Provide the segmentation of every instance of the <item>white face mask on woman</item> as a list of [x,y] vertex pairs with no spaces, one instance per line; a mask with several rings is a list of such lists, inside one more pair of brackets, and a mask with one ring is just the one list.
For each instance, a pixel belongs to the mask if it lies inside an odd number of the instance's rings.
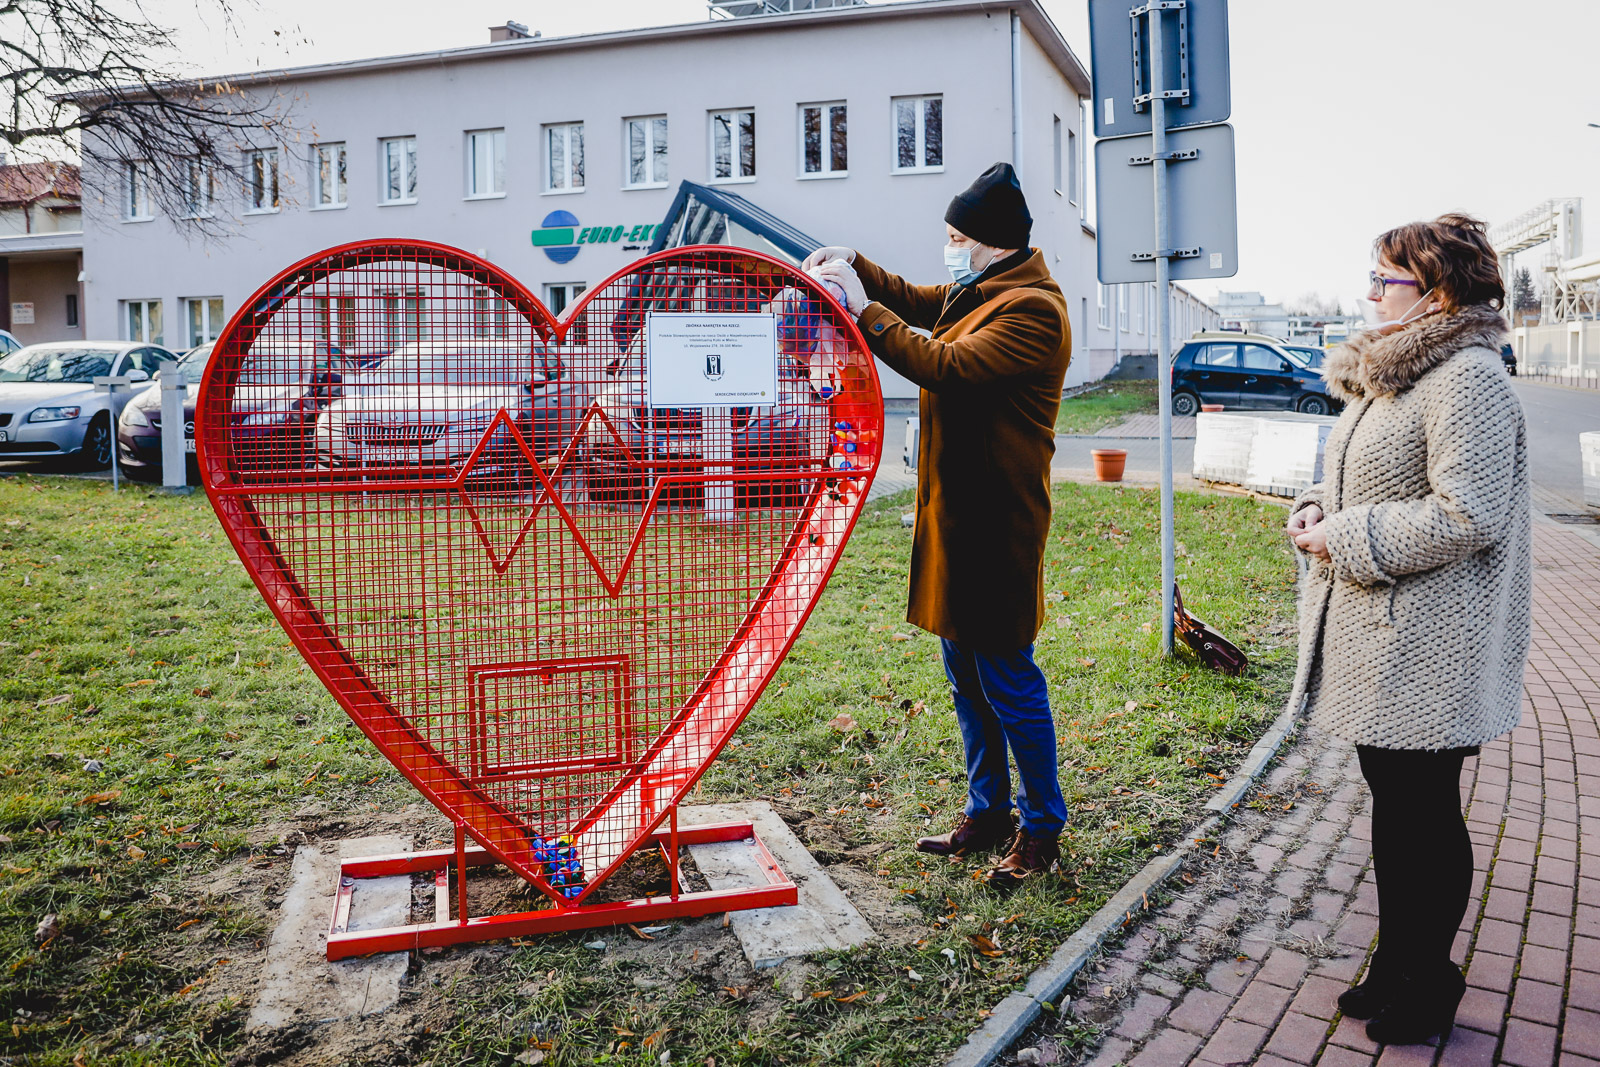
[[1431,313],[1435,309],[1430,307],[1418,314],[1413,315],[1412,312],[1429,298],[1433,290],[1430,289],[1422,294],[1399,318],[1392,320],[1383,320],[1378,317],[1378,304],[1374,301],[1364,301],[1362,305],[1363,316],[1369,329],[1384,333],[1392,332]]

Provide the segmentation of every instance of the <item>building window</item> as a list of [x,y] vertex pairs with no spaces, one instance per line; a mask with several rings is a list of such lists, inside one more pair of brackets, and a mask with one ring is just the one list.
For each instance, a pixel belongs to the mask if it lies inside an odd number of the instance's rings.
[[246,213],[271,213],[279,210],[279,182],[278,153],[276,149],[258,149],[245,152]]
[[422,340],[426,335],[426,303],[422,292],[413,290],[404,292],[387,292],[380,294],[383,317],[384,333],[388,348],[392,351],[408,343]]
[[480,337],[506,338],[510,337],[510,326],[512,319],[512,308],[504,298],[487,287],[479,287],[474,291],[473,316],[474,332]]
[[356,300],[352,297],[343,296],[339,297],[312,297],[313,321],[317,339],[344,352],[349,351],[356,336]]
[[1052,164],[1053,182],[1053,188],[1058,195],[1064,193],[1063,176],[1063,157],[1064,153],[1063,134],[1063,125],[1059,116],[1053,116]]
[[188,159],[184,177],[184,197],[187,214],[191,218],[199,218],[210,217],[215,197],[215,177],[213,167],[203,159],[196,157]]
[[124,166],[124,189],[123,216],[125,221],[147,221],[153,218],[150,197],[148,163],[141,161],[129,161]]
[[665,115],[624,119],[625,155],[627,162],[624,184],[625,188],[646,188],[662,186],[668,183],[668,123]]
[[347,157],[346,146],[343,142],[318,144],[314,149],[315,168],[314,173],[314,196],[313,209],[343,207],[347,205]]
[[207,297],[205,298],[190,298],[186,300],[188,320],[188,336],[187,347],[192,348],[216,339],[220,334],[225,322],[223,297]]
[[77,327],[79,323],[79,312],[78,295],[74,293],[65,294],[65,325],[69,327]]
[[802,161],[802,176],[840,177],[848,174],[847,134],[847,105],[843,102],[801,105],[800,110],[800,153]]
[[899,173],[940,170],[943,166],[942,95],[902,97],[892,99],[892,112],[895,135],[895,155],[893,171]]
[[1109,312],[1108,285],[1103,284],[1097,284],[1097,325],[1102,329],[1109,329],[1110,325]]
[[[544,285],[544,302],[553,315],[560,317],[587,289],[586,283],[552,283]],[[581,326],[575,326],[567,335],[566,341],[583,344],[587,339],[586,330]]]
[[403,137],[380,140],[380,172],[382,176],[381,202],[385,204],[403,204],[414,203],[417,198],[417,150],[415,137]]
[[1066,132],[1065,161],[1067,184],[1065,190],[1068,201],[1076,205],[1081,202],[1080,173],[1080,164],[1077,132],[1069,128]]
[[1116,289],[1118,327],[1123,332],[1129,332],[1129,302],[1126,284],[1117,284]]
[[730,181],[753,180],[756,174],[755,117],[753,109],[712,112],[710,116],[711,176],[713,180]]
[[468,131],[466,139],[467,157],[467,194],[468,198],[501,197],[505,196],[505,129]]
[[547,163],[546,192],[577,192],[585,188],[584,124],[580,123],[569,123],[545,127],[545,135]]
[[1132,306],[1133,332],[1138,333],[1144,332],[1145,324],[1145,315],[1148,287],[1140,285],[1130,296],[1130,302]]
[[132,300],[124,301],[125,314],[126,340],[134,342],[163,345],[164,341],[162,314],[162,301],[157,300]]

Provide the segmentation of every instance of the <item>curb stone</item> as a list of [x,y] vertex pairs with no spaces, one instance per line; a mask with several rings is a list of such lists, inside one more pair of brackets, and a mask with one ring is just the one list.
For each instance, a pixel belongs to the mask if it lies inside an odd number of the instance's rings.
[[1294,729],[1298,714],[1286,708],[1252,749],[1229,782],[1210,799],[1203,809],[1213,813],[1184,836],[1187,843],[1150,861],[1041,965],[1030,975],[1023,990],[1011,992],[997,1004],[983,1024],[946,1062],[946,1067],[988,1067],[1038,1019],[1047,1006],[1056,1011],[1054,1003],[1104,941],[1129,922],[1135,913],[1147,907],[1146,897],[1182,868],[1186,854],[1196,847],[1196,841],[1210,838],[1226,824],[1230,813],[1259,778]]

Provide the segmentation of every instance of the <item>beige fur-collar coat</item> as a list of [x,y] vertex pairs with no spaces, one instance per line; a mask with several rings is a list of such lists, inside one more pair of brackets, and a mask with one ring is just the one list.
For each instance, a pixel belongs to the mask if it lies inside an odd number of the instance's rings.
[[1505,332],[1500,314],[1481,305],[1431,315],[1389,336],[1365,334],[1330,352],[1325,369],[1330,391],[1348,404],[1325,445],[1325,479],[1296,500],[1295,511],[1313,502],[1323,508],[1330,561],[1312,561],[1301,587],[1299,665],[1290,707],[1306,701],[1312,723],[1352,743],[1389,748],[1434,750],[1481,745],[1510,730],[1520,719],[1523,673],[1531,632],[1531,509],[1523,410],[1497,355]]

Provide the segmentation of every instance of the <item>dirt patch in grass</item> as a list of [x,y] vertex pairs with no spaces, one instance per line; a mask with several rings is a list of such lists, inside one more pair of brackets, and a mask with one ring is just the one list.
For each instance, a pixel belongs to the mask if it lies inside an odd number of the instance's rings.
[[[370,746],[292,651],[232,554],[204,500],[58,478],[0,479],[0,1016],[0,1056],[41,1065],[206,1063],[563,1064],[752,1063],[922,1063],[938,1061],[1131,874],[1182,832],[1281,706],[1293,669],[1293,563],[1281,534],[1282,511],[1244,499],[1178,494],[1179,573],[1190,608],[1252,655],[1252,670],[1235,680],[1159,656],[1156,494],[1136,489],[1059,484],[1046,569],[1048,619],[1035,647],[1056,708],[1063,785],[1071,814],[1060,875],[999,898],[978,881],[987,857],[945,861],[914,852],[915,837],[950,826],[965,797],[962,752],[935,639],[902,621],[911,532],[900,525],[904,495],[870,506],[805,632],[743,728],[697,788],[697,801],[770,800],[881,934],[867,946],[754,973],[719,917],[675,924],[647,942],[619,929],[414,955],[400,1006],[383,1016],[253,1037],[244,1031],[254,979],[296,848],[365,834],[408,833],[417,848],[448,847],[450,829]],[[510,880],[486,882],[474,899],[526,909],[529,891]],[[55,935],[39,944],[33,933],[45,915],[57,915]],[[641,867],[638,886],[661,874]]]

